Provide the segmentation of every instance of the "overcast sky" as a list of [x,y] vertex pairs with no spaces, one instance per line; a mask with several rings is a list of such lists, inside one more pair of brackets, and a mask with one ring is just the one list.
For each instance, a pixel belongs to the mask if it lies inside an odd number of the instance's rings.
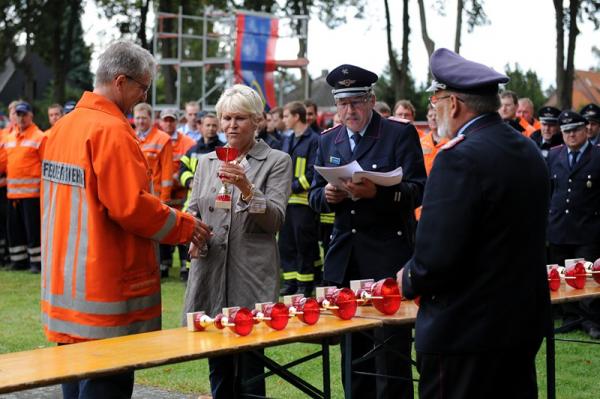
[[[491,24],[477,28],[471,34],[463,27],[461,54],[465,57],[488,65],[502,72],[507,64],[513,65],[518,62],[523,70],[532,69],[541,77],[544,88],[554,83],[556,50],[555,16],[552,0],[487,0],[484,6]],[[308,49],[309,71],[314,78],[324,69],[330,70],[343,63],[351,63],[371,70],[379,74],[388,63],[383,0],[371,0],[362,20],[350,19],[346,25],[330,30],[317,19],[310,20]],[[429,35],[438,47],[446,47],[452,49],[454,44],[455,1],[450,1],[443,17],[433,7],[434,0],[425,0]],[[419,83],[427,79],[428,58],[421,36],[418,6],[416,1],[411,0],[409,9],[411,30],[409,54],[412,74]],[[83,26],[86,33],[86,42],[95,44],[95,57],[117,33],[109,21],[98,19],[96,8],[88,6],[83,19]],[[600,61],[591,54],[593,44],[600,46],[600,31],[594,31],[591,22],[580,24],[581,33],[578,37],[575,64],[576,69],[586,70],[599,65]],[[402,2],[398,0],[389,0],[392,19],[392,39],[396,50],[400,54],[402,38]],[[278,59],[289,59],[295,57],[297,50],[296,43],[280,40],[276,52]]]

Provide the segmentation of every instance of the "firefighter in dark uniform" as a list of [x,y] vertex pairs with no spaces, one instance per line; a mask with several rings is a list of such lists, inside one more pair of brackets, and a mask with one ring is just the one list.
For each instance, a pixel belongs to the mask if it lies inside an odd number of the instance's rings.
[[581,110],[581,114],[587,121],[587,129],[588,139],[592,144],[596,145],[600,144],[600,107],[593,103],[584,106]]
[[[558,118],[565,144],[551,150],[548,159],[551,182],[551,197],[548,232],[550,263],[563,265],[565,259],[582,258],[593,262],[600,257],[600,213],[598,205],[600,201],[600,147],[592,145],[588,140],[586,126],[587,121],[579,114],[572,111],[563,111]],[[600,339],[600,329],[598,325],[600,312],[600,307],[597,300],[585,300],[563,307],[564,326],[559,332],[565,332],[581,326],[591,337]]]
[[[357,161],[364,170],[386,172],[403,167],[403,181],[391,187],[378,186],[365,178],[359,183],[345,182],[342,188],[328,183],[316,172],[310,191],[310,205],[316,212],[335,212],[334,226],[329,250],[325,258],[323,282],[347,287],[350,280],[372,278],[376,280],[394,276],[399,267],[412,256],[415,224],[414,211],[421,203],[426,177],[421,147],[417,132],[412,124],[385,119],[372,109],[376,101],[371,86],[379,79],[376,74],[352,65],[341,65],[330,72],[326,79],[332,90],[342,124],[323,133],[320,138],[316,165],[334,167]],[[413,387],[410,362],[383,353],[361,364],[360,371],[396,376],[402,379],[387,379],[361,375],[352,376],[352,397],[413,398]],[[389,345],[406,357],[410,357],[412,328],[394,327],[379,328],[376,333],[380,339],[390,338]],[[373,349],[373,343],[359,334],[352,334],[352,357],[356,358]]]
[[547,281],[545,247],[549,184],[547,167],[534,143],[504,123],[498,113],[498,84],[509,82],[507,77],[484,65],[467,60],[447,49],[438,49],[431,55],[430,66],[433,79],[430,102],[435,109],[439,136],[452,138],[437,155],[426,186],[421,217],[418,225],[414,255],[397,276],[404,296],[410,298],[421,297],[415,328],[415,338],[420,398],[537,398],[535,356],[551,324],[549,287]]
[[298,292],[307,297],[312,295],[312,291],[314,286],[315,262],[319,257],[317,230],[317,214],[309,207],[308,196],[308,191],[313,178],[315,161],[319,137],[310,127],[307,123],[305,106],[300,102],[292,102],[285,105],[283,112],[283,120],[287,129],[292,130],[294,134],[284,137],[282,144],[282,151],[288,153],[292,159],[294,170],[292,182],[292,190],[286,210],[285,221],[281,229],[278,242],[283,272],[284,285],[281,291],[281,295],[290,295]]
[[563,144],[562,134],[560,132],[560,128],[558,122],[558,117],[560,114],[560,110],[551,106],[542,107],[538,112],[539,118],[541,124],[541,128],[532,133],[530,137],[537,145],[541,152],[543,157],[547,159],[549,151],[552,147]]

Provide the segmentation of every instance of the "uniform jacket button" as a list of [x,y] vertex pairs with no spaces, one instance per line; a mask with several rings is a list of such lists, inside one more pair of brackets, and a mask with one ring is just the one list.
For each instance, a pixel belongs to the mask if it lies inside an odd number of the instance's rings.
[[213,212],[214,211],[214,207],[210,206],[209,206],[208,210],[209,208],[209,212]]
[[566,212],[564,213],[569,214],[569,210],[568,209],[564,211]]
[[356,212],[354,209],[349,212],[353,215],[357,214],[356,213]]
[[402,236],[402,231],[398,231],[397,234],[398,236]]
[[352,234],[356,234],[357,230],[355,229],[353,229],[351,230]]

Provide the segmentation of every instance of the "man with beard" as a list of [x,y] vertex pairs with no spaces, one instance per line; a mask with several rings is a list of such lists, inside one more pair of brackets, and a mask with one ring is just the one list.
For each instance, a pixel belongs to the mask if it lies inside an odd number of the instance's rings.
[[505,124],[497,112],[499,107],[498,84],[509,82],[509,78],[486,66],[467,60],[447,49],[438,49],[432,54],[430,65],[433,78],[430,101],[435,108],[439,136],[452,138],[438,154],[425,189],[422,212],[417,231],[414,255],[398,273],[398,282],[406,298],[420,298],[415,337],[420,398],[537,398],[535,356],[550,325],[550,301],[546,270],[545,245],[549,184],[547,168],[534,143]]
[[[333,167],[357,161],[365,171],[388,172],[402,166],[403,178],[401,183],[388,187],[379,186],[365,178],[359,183],[347,182],[342,186],[334,186],[315,173],[309,196],[310,205],[316,212],[335,212],[332,240],[325,259],[323,279],[333,285],[348,287],[350,280],[371,278],[377,280],[393,276],[399,266],[409,259],[413,250],[413,239],[416,222],[413,210],[420,205],[426,176],[418,135],[413,125],[405,121],[396,121],[382,118],[374,109],[375,99],[371,86],[379,79],[376,74],[353,65],[341,65],[330,72],[326,79],[332,89],[341,124],[321,134],[315,165]],[[352,379],[352,392],[345,393],[354,397],[413,398],[413,388],[410,363],[388,354],[381,354],[363,363],[362,371],[397,377],[393,380],[359,374]],[[376,331],[375,335],[405,357],[410,357],[412,329],[407,327],[387,326]],[[359,357],[374,349],[373,343],[358,333],[351,336],[353,358]],[[350,354],[343,352],[343,360]]]

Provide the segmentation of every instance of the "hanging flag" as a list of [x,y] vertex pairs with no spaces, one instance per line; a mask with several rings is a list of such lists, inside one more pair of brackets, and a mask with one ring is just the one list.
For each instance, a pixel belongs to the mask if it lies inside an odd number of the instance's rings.
[[270,109],[277,106],[275,92],[273,72],[275,68],[275,47],[278,34],[278,19],[265,16],[261,16],[252,14],[238,13],[236,17],[237,36],[234,62],[235,82],[250,86],[260,94],[266,104],[266,108]]

